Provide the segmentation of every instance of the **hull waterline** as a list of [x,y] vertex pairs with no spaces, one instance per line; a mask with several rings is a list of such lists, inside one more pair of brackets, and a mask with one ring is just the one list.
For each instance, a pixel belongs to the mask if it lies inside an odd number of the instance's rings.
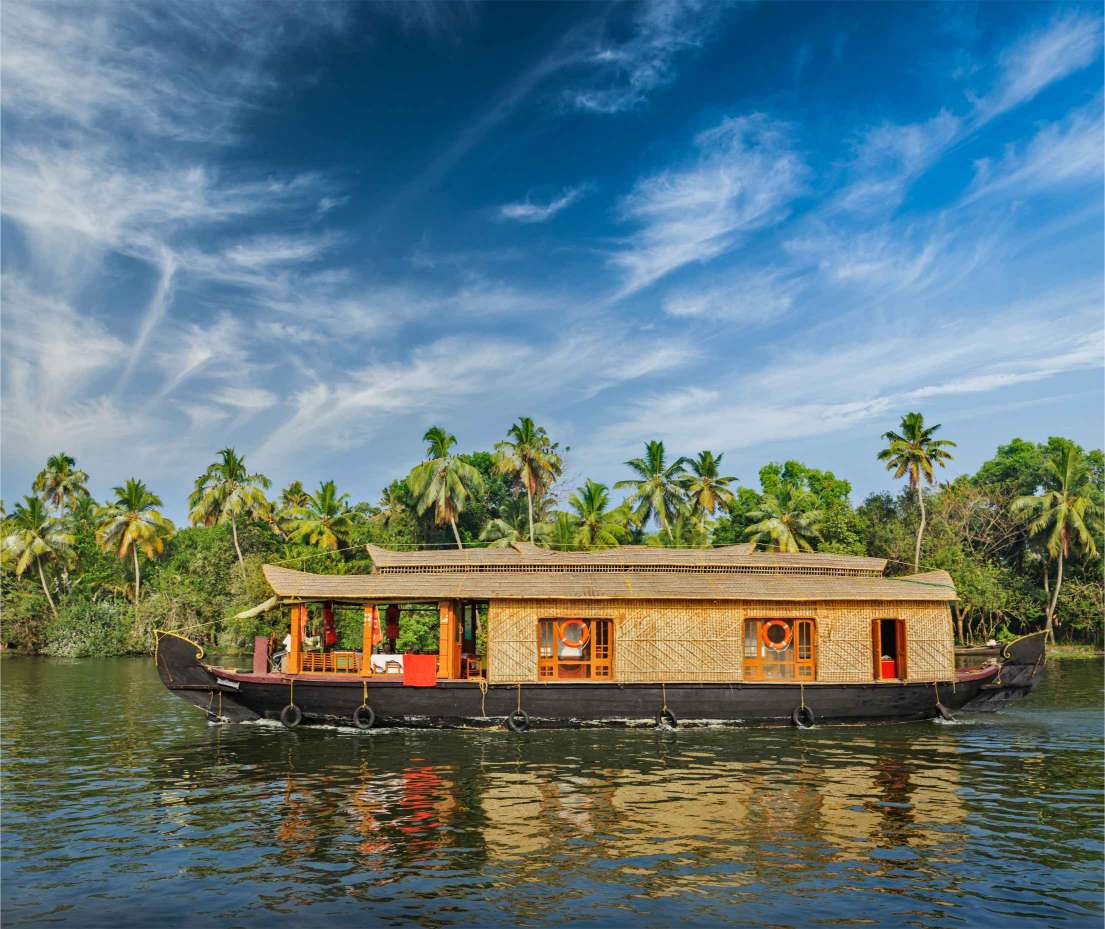
[[202,647],[174,633],[157,632],[157,671],[168,689],[214,718],[230,722],[280,718],[283,710],[292,703],[301,711],[303,723],[350,724],[358,706],[370,705],[378,726],[448,727],[499,727],[519,708],[528,716],[528,726],[548,728],[655,725],[664,708],[677,724],[794,725],[795,710],[806,706],[816,722],[856,723],[893,720],[924,720],[959,709],[993,711],[1027,695],[1038,681],[1044,666],[1043,637],[1029,636],[1008,647],[1001,662],[958,671],[954,682],[770,684],[766,683],[556,683],[482,684],[478,681],[441,681],[430,687],[405,686],[402,681],[310,675],[251,674],[204,664]]

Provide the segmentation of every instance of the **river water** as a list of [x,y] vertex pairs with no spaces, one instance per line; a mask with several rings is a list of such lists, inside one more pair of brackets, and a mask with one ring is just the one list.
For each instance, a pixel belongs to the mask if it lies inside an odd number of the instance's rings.
[[148,659],[74,661],[6,657],[2,662],[2,901],[4,926],[311,926],[331,924],[511,925],[986,926],[1102,926],[1102,662],[1052,663],[1033,698],[999,715],[966,717],[956,723],[743,730],[488,732],[285,730],[269,725],[216,726],[162,688]]

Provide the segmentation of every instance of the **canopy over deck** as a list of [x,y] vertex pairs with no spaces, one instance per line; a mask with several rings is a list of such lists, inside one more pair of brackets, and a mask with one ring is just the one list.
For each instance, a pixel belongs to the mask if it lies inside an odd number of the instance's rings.
[[748,544],[707,550],[678,550],[628,546],[594,552],[554,552],[518,542],[508,548],[415,552],[396,552],[368,546],[377,569],[369,575],[317,575],[270,565],[264,566],[265,577],[281,599],[360,601],[480,599],[603,599],[814,601],[954,601],[957,597],[951,577],[943,571],[893,578],[882,577],[885,560],[853,556],[754,552]]

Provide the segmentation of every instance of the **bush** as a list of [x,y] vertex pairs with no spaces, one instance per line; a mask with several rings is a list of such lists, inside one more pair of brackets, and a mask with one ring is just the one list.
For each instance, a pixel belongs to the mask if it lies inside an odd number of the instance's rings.
[[69,657],[103,657],[127,654],[139,650],[146,650],[133,641],[133,608],[124,601],[113,599],[95,601],[70,598],[62,606],[57,620],[52,620],[47,629],[47,640],[43,651],[49,655]]

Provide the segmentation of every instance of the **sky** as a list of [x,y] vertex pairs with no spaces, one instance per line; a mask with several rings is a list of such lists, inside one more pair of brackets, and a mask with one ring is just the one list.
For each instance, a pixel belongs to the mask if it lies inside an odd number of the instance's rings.
[[905,411],[919,410],[959,445],[946,477],[973,470],[1013,436],[1040,441],[1057,434],[1100,448],[1105,410],[1103,383],[1103,21],[1099,4],[744,4],[667,0],[638,4],[41,3],[8,0],[2,20],[1,494],[11,507],[52,452],[74,454],[99,498],[130,476],[142,477],[181,521],[192,480],[229,444],[279,486],[333,479],[356,499],[370,499],[423,456],[422,432],[437,423],[457,435],[460,450],[489,449],[519,415],[534,416],[565,449],[568,482],[620,480],[646,440],[661,438],[672,455],[723,451],[724,469],[752,487],[764,462],[794,458],[852,480],[856,498],[894,486],[875,452]]

